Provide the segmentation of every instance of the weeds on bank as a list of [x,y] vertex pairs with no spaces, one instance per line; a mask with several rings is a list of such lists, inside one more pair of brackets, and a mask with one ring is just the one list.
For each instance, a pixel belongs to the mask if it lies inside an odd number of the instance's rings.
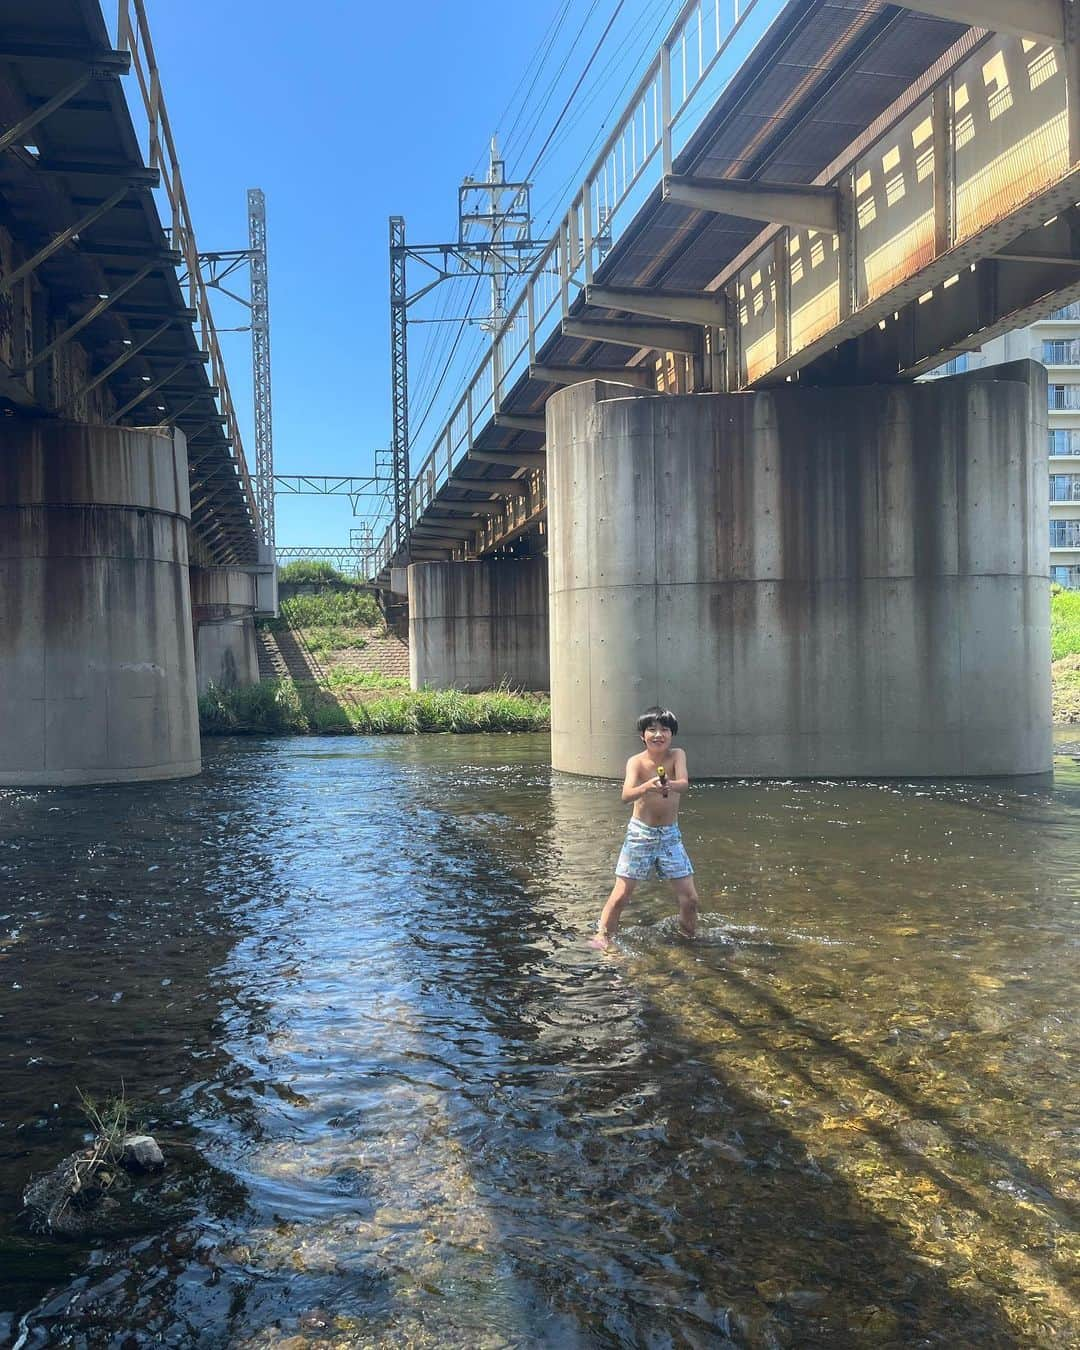
[[1055,585],[1051,589],[1051,657],[1055,661],[1067,656],[1080,653],[1080,591],[1065,589]]
[[[223,691],[212,686],[199,701],[201,731],[206,735],[241,734],[411,734],[436,732],[533,731],[548,729],[550,710],[547,698],[503,689],[471,695],[454,690],[406,690],[402,680],[387,695],[362,702],[338,701],[330,688],[283,679]],[[385,677],[368,682],[353,674],[354,688],[378,689],[388,687]],[[337,687],[347,688],[343,680]]]
[[330,688],[349,691],[378,689],[393,690],[409,688],[409,680],[401,677],[387,676],[378,671],[358,671],[345,667],[335,667],[327,672],[326,682]]
[[373,595],[368,592],[350,588],[320,591],[310,594],[299,594],[282,599],[280,603],[280,618],[270,621],[270,626],[278,631],[288,627],[310,629],[380,628],[384,626],[384,619]]

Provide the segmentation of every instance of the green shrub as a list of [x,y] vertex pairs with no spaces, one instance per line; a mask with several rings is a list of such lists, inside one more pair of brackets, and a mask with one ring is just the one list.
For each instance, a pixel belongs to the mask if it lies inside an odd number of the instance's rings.
[[1055,594],[1052,587],[1051,610],[1051,649],[1052,659],[1057,660],[1065,656],[1080,652],[1080,591],[1058,588]]
[[372,593],[351,588],[291,596],[280,601],[280,623],[295,628],[314,628],[333,629],[383,626],[384,620]]
[[288,584],[347,583],[347,577],[327,562],[307,560],[297,560],[278,568],[278,582]]
[[198,702],[201,730],[206,734],[296,734],[305,732],[309,729],[298,689],[293,679],[262,681],[255,685],[221,689],[212,684]]

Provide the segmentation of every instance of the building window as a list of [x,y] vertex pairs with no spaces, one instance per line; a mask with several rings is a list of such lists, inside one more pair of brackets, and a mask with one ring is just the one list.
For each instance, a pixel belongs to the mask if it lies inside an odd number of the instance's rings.
[[1074,474],[1055,474],[1050,476],[1050,502],[1065,502],[1080,501],[1080,475]]
[[1080,339],[1050,339],[1042,341],[1042,362],[1047,365],[1080,365]]
[[1052,312],[1049,317],[1055,320],[1080,321],[1080,302],[1074,302]]
[[1080,519],[1057,519],[1050,521],[1050,548],[1080,548]]
[[1056,428],[1049,431],[1049,441],[1048,448],[1050,456],[1063,456],[1080,455],[1080,429],[1072,428]]
[[1073,385],[1052,384],[1048,385],[1048,410],[1080,410],[1080,384]]
[[1052,582],[1068,589],[1080,589],[1080,566],[1067,566],[1055,565],[1050,568],[1050,578]]
[[968,370],[969,357],[966,353],[957,356],[935,370],[934,374],[944,377],[963,373]]

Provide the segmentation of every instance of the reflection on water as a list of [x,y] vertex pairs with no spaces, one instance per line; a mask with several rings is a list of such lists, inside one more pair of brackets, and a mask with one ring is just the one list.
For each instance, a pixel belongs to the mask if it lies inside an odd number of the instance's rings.
[[[584,946],[607,887],[625,816],[613,786],[551,774],[543,737],[432,738],[225,743],[212,747],[203,778],[173,785],[0,794],[0,1335],[27,1346],[702,1346],[1065,1345],[1080,1333],[1075,1297],[1077,1166],[1070,1144],[1080,773],[1065,756],[1055,785],[733,784],[698,787],[684,809],[684,835],[698,871],[703,937],[680,942],[663,888],[640,889],[612,959]],[[76,1088],[112,1092],[122,1084],[166,1145],[172,1166],[122,1234],[98,1245],[54,1243],[29,1231],[18,1209],[23,1185],[81,1142]]]

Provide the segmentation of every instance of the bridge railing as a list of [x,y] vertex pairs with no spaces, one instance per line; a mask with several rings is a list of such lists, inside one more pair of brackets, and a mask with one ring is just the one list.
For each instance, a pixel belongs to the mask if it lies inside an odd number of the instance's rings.
[[[748,49],[783,5],[780,0],[687,0],[650,63],[577,192],[551,241],[542,253],[428,455],[416,473],[410,498],[410,526],[424,512],[518,379],[527,372],[541,346],[551,336],[612,245],[674,161],[740,63],[739,41]],[[388,564],[398,545],[389,527],[375,555],[380,568]]]
[[200,349],[209,354],[211,384],[218,391],[216,398],[232,448],[232,455],[257,534],[260,523],[256,498],[245,459],[235,407],[205,285],[199,263],[197,243],[181,175],[179,161],[161,89],[161,80],[143,0],[119,0],[116,49],[129,52],[146,117],[148,138],[147,166],[158,171],[170,212],[168,231],[171,248],[182,254],[189,308],[195,311]]

